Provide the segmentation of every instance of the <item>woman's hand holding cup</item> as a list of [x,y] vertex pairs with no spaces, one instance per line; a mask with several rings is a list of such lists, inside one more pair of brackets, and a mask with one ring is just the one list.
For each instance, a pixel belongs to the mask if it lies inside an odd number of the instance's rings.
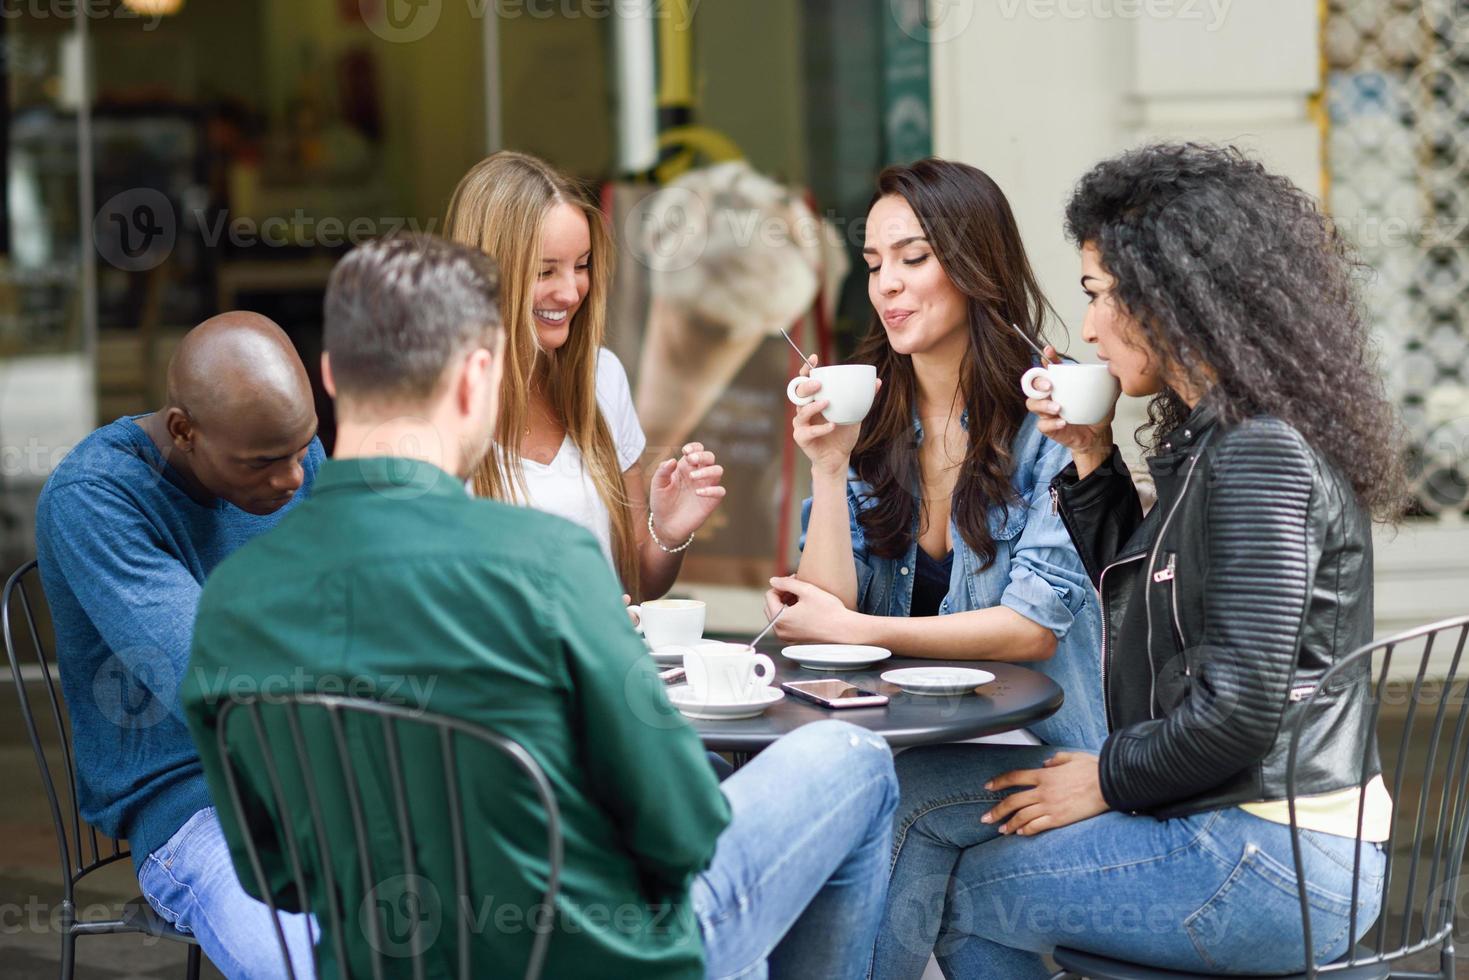
[[[802,400],[815,396],[812,400],[798,407],[793,422],[793,432],[795,441],[812,463],[813,469],[820,474],[846,476],[850,457],[860,434],[860,424],[839,424],[826,418],[823,412],[830,407],[830,400],[820,397],[822,381],[811,377],[811,372],[818,364],[818,357],[812,354],[800,370],[800,377],[808,380],[790,385],[790,393]],[[877,379],[873,393],[874,398],[882,383]]]
[[[1050,396],[1054,387],[1049,377],[1037,376],[1030,383],[1030,389],[1047,397],[1029,397],[1026,402],[1027,409],[1038,417],[1037,428],[1041,433],[1071,450],[1077,465],[1079,476],[1084,477],[1104,463],[1110,456],[1114,442],[1112,424],[1115,413],[1115,396],[1110,409],[1100,421],[1093,424],[1068,423],[1062,417],[1062,406]],[[1049,363],[1058,364],[1062,361],[1052,345],[1048,345],[1043,349]]]

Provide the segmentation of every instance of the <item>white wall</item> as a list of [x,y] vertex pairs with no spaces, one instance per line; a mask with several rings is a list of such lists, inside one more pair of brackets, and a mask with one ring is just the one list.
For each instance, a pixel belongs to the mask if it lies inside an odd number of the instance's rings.
[[[1042,285],[1069,327],[1078,332],[1083,306],[1076,253],[1063,234],[1063,210],[1074,184],[1093,164],[1131,145],[1158,139],[1204,139],[1240,143],[1312,191],[1321,189],[1320,133],[1307,114],[1307,97],[1318,88],[1316,4],[1314,0],[991,0],[982,3],[930,0],[934,14],[947,9],[948,39],[934,48],[935,152],[980,166],[998,181],[1012,203]],[[1078,335],[1072,338],[1072,353],[1086,354]]]
[[1072,186],[1090,165],[1127,145],[1132,107],[1127,94],[1131,84],[1135,31],[1132,22],[1113,19],[1032,16],[1024,1],[989,0],[967,4],[949,3],[950,16],[972,15],[968,24],[952,40],[934,47],[933,88],[936,154],[977,165],[995,179],[1008,195],[1043,287],[1069,326],[1079,329],[1082,307],[1075,253],[1063,236],[1062,212]]

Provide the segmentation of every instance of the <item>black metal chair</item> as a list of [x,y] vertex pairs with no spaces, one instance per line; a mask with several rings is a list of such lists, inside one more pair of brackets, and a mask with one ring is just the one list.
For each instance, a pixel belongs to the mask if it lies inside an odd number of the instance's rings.
[[[258,893],[270,906],[288,975],[295,980],[280,917],[283,909],[311,914],[322,927],[312,973],[321,977],[323,947],[329,942],[340,977],[350,977],[363,957],[374,980],[395,974],[423,978],[430,955],[439,957],[438,970],[454,969],[461,980],[485,973],[473,965],[471,930],[483,930],[471,884],[471,863],[495,827],[466,827],[464,792],[486,784],[482,765],[463,766],[467,743],[486,747],[528,780],[545,815],[545,842],[548,870],[543,889],[525,876],[527,891],[540,895],[527,920],[534,936],[527,954],[525,978],[540,977],[554,924],[563,846],[559,812],[552,787],[535,759],[520,744],[472,723],[403,706],[323,694],[298,694],[285,697],[230,696],[221,706],[215,730],[232,818],[242,837]],[[444,902],[445,876],[429,877],[423,849],[441,846],[446,832],[451,844],[453,903]],[[404,768],[401,746],[409,741],[437,748],[437,767]],[[429,787],[440,796],[446,827],[422,816]],[[335,811],[339,827],[350,813],[352,841],[333,841],[327,811]],[[432,949],[451,918],[455,945],[450,952]],[[506,959],[517,959],[523,943],[516,937],[501,950]],[[363,894],[355,909],[344,909],[345,899],[357,897],[348,878],[355,878]],[[248,733],[231,732],[231,718],[249,721]],[[349,943],[349,914],[354,912],[358,930]],[[312,896],[326,895],[325,908],[312,908]],[[397,840],[385,845],[388,827]],[[377,831],[378,851],[369,843]]]
[[[1469,820],[1469,716],[1460,670],[1469,636],[1469,617],[1459,617],[1396,634],[1360,648],[1330,669],[1302,704],[1304,710],[1322,696],[1370,682],[1370,723],[1375,730],[1385,697],[1405,696],[1407,708],[1403,734],[1391,765],[1384,759],[1384,778],[1391,774],[1394,809],[1390,836],[1384,845],[1387,856],[1379,918],[1365,937],[1355,914],[1360,896],[1354,881],[1346,954],[1334,963],[1316,964],[1296,810],[1296,768],[1306,710],[1297,711],[1292,721],[1287,780],[1295,871],[1303,926],[1305,972],[1270,980],[1422,978],[1454,979],[1454,927]],[[1154,968],[1060,947],[1053,954],[1062,971],[1053,978],[1084,977],[1094,980],[1183,980],[1204,975]],[[1429,680],[1427,674],[1437,641],[1441,651],[1453,649],[1446,677]],[[1436,972],[1398,972],[1407,959],[1438,952]],[[1423,776],[1421,790],[1403,797],[1404,776],[1411,766]],[[1416,670],[1392,673],[1394,658],[1417,657]],[[1367,783],[1371,748],[1361,760],[1361,784]],[[1366,790],[1358,796],[1357,816],[1360,837]],[[1415,732],[1420,707],[1427,708],[1424,732]],[[1354,877],[1360,880],[1361,842],[1354,858]],[[1399,848],[1400,830],[1409,832],[1407,849]],[[1400,902],[1392,902],[1394,885],[1401,886]],[[1402,680],[1411,677],[1411,690],[1401,692]],[[1414,752],[1415,733],[1424,737]]]
[[[36,561],[29,561],[16,570],[5,584],[0,614],[6,650],[22,716],[36,760],[51,813],[58,847],[63,896],[58,912],[62,943],[61,980],[71,980],[75,967],[75,946],[79,936],[130,933],[188,944],[187,978],[198,980],[202,955],[194,937],[180,932],[160,917],[141,896],[125,902],[117,919],[79,920],[74,892],[87,876],[102,868],[131,856],[119,840],[101,835],[82,819],[77,801],[70,726],[53,674],[52,662],[42,638],[27,580],[36,582],[35,593],[45,596],[39,585]],[[15,627],[15,613],[22,620],[33,662],[39,665],[58,745],[50,751],[44,744],[22,670],[20,636]],[[65,799],[58,792],[58,784],[66,788]]]

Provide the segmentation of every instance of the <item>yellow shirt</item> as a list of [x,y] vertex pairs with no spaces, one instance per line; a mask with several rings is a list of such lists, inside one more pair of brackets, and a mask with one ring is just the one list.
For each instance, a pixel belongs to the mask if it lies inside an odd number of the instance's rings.
[[[1302,828],[1349,838],[1357,837],[1358,803],[1361,793],[1360,787],[1349,787],[1341,790],[1312,796],[1297,797],[1297,825]],[[1392,800],[1379,774],[1367,784],[1365,797],[1362,801],[1362,841],[1385,842],[1391,834]],[[1284,799],[1241,804],[1241,809],[1260,818],[1287,825],[1290,821],[1288,802]]]

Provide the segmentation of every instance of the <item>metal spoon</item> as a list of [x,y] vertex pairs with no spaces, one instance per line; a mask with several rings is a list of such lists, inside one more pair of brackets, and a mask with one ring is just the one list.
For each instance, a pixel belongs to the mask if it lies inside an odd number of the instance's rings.
[[1043,349],[1033,340],[1029,336],[1025,331],[1016,324],[1012,322],[1010,325],[1021,337],[1041,358],[1043,364],[1053,363],[1046,355]]
[[780,332],[790,345],[802,358],[808,364],[810,360],[800,349],[794,342],[784,328],[780,328]]
[[771,629],[787,607],[786,605],[782,605],[780,609],[775,615],[760,632],[749,644],[752,649],[756,647],[760,641]]

